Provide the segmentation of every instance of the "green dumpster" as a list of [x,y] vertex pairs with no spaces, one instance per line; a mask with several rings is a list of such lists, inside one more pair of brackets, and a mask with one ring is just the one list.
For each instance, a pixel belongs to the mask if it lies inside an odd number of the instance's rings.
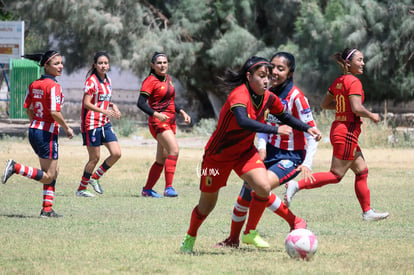
[[25,98],[29,85],[34,81],[40,77],[40,68],[37,63],[31,60],[21,59],[10,59],[10,89],[9,114],[10,118],[17,119],[27,118],[26,110],[23,107]]

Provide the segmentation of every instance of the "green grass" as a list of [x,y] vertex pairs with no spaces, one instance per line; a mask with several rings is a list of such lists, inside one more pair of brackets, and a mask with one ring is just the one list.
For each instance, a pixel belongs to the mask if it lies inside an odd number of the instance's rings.
[[[259,274],[414,274],[414,229],[413,176],[414,149],[368,149],[364,151],[370,170],[369,183],[373,208],[391,212],[390,218],[380,222],[363,222],[358,203],[353,190],[353,175],[349,172],[340,184],[313,190],[305,190],[298,193],[293,201],[292,210],[298,215],[306,219],[309,227],[318,237],[319,247],[314,259],[309,262],[290,260],[284,249],[284,241],[289,229],[288,225],[278,217],[266,210],[258,228],[261,234],[270,244],[271,248],[263,252],[242,244],[240,249],[216,249],[213,245],[228,236],[232,209],[242,182],[232,173],[227,186],[222,189],[216,208],[200,228],[193,255],[184,255],[179,252],[180,243],[188,227],[191,213],[199,198],[199,181],[196,170],[203,154],[202,145],[191,146],[195,139],[187,137],[179,138],[181,149],[174,185],[179,193],[179,198],[152,199],[140,197],[140,191],[146,179],[148,170],[154,160],[156,147],[152,141],[143,146],[142,140],[121,139],[122,158],[101,180],[105,193],[95,198],[79,198],[74,196],[87,158],[86,148],[82,147],[80,138],[76,137],[74,141],[60,138],[60,173],[57,185],[54,209],[65,216],[61,219],[39,219],[41,204],[41,185],[15,174],[6,185],[0,187],[0,274]],[[27,140],[0,140],[0,162],[12,157],[25,165],[38,166],[38,161]],[[314,171],[328,171],[332,151],[322,145],[315,156]],[[155,189],[162,193],[164,180],[162,176]],[[285,188],[279,188],[274,192],[281,196]],[[107,151],[102,147],[102,158],[106,157]]]

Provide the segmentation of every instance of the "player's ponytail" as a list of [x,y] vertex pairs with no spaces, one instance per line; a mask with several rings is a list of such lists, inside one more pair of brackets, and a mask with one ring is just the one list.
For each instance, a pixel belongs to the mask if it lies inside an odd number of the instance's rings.
[[344,75],[348,73],[348,70],[347,61],[351,61],[354,54],[357,50],[356,48],[345,48],[342,53],[338,52],[335,53],[332,57],[339,65],[343,71]]
[[245,63],[239,71],[234,71],[230,69],[226,70],[223,77],[219,77],[219,80],[222,82],[221,85],[225,90],[231,90],[244,83],[246,83],[247,79],[247,71],[253,74],[256,70],[262,66],[265,66],[270,69],[274,66],[266,59],[261,57],[255,56],[251,56]]
[[53,50],[50,50],[44,53],[26,54],[22,56],[23,58],[32,60],[38,62],[40,66],[44,66],[44,65],[49,63],[53,58],[60,55],[57,51]]

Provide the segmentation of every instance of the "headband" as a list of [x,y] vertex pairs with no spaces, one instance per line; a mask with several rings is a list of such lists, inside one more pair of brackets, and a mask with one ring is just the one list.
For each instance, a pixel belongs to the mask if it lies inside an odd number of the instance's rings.
[[49,56],[49,60],[48,58],[47,61],[43,64],[46,64],[53,58],[58,55],[60,54],[56,52],[57,53],[53,54],[50,58]]
[[271,66],[269,62],[267,61],[259,61],[255,63],[248,67],[249,68],[245,71],[248,71],[254,67],[255,67],[262,64],[264,65]]
[[156,59],[160,56],[165,56],[166,57],[168,56],[164,53],[156,53],[158,54],[154,54],[151,60],[152,63],[155,63]]
[[345,61],[348,61],[349,59],[352,55],[357,49],[354,49],[350,51],[350,52],[345,59]]

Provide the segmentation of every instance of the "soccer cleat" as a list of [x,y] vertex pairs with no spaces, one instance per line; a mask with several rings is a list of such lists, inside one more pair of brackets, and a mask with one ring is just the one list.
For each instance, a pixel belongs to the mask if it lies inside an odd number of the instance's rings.
[[186,234],[184,238],[180,247],[180,251],[183,253],[193,253],[193,248],[195,243],[196,237],[191,236],[187,234]]
[[293,226],[291,226],[291,230],[289,231],[292,231],[298,229],[305,229],[307,228],[307,224],[305,220],[299,217],[295,217],[295,220]]
[[215,245],[216,248],[222,248],[226,247],[233,248],[238,248],[239,246],[239,240],[234,240],[230,238],[232,237],[229,237],[223,241],[220,242]]
[[167,197],[177,197],[178,195],[178,194],[173,187],[167,187],[166,189],[165,187],[164,196]]
[[89,180],[89,184],[92,185],[93,188],[95,192],[100,193],[98,194],[103,194],[103,190],[99,182],[99,180],[95,179],[94,180],[93,178]]
[[380,220],[385,219],[389,216],[389,213],[387,212],[377,212],[373,209],[370,209],[362,214],[363,220],[368,221],[376,221]]
[[242,238],[242,242],[246,244],[251,244],[260,249],[263,248],[269,248],[269,244],[260,236],[256,230],[250,230],[248,234],[243,234]]
[[10,177],[15,173],[15,161],[11,159],[9,159],[6,163],[6,164],[5,168],[3,172],[2,179],[1,179],[3,184],[5,184]]
[[145,189],[143,188],[141,193],[143,197],[149,197],[158,198],[162,198],[162,196],[160,195],[155,191],[151,189]]
[[56,213],[52,208],[52,210],[48,212],[44,211],[44,209],[42,209],[40,215],[41,218],[58,218],[63,217],[63,215]]
[[292,180],[287,183],[286,184],[286,191],[284,199],[284,202],[287,207],[290,207],[291,202],[293,197],[299,190],[298,183],[295,181]]
[[95,197],[95,195],[86,189],[82,190],[80,190],[76,191],[76,196],[81,197]]

